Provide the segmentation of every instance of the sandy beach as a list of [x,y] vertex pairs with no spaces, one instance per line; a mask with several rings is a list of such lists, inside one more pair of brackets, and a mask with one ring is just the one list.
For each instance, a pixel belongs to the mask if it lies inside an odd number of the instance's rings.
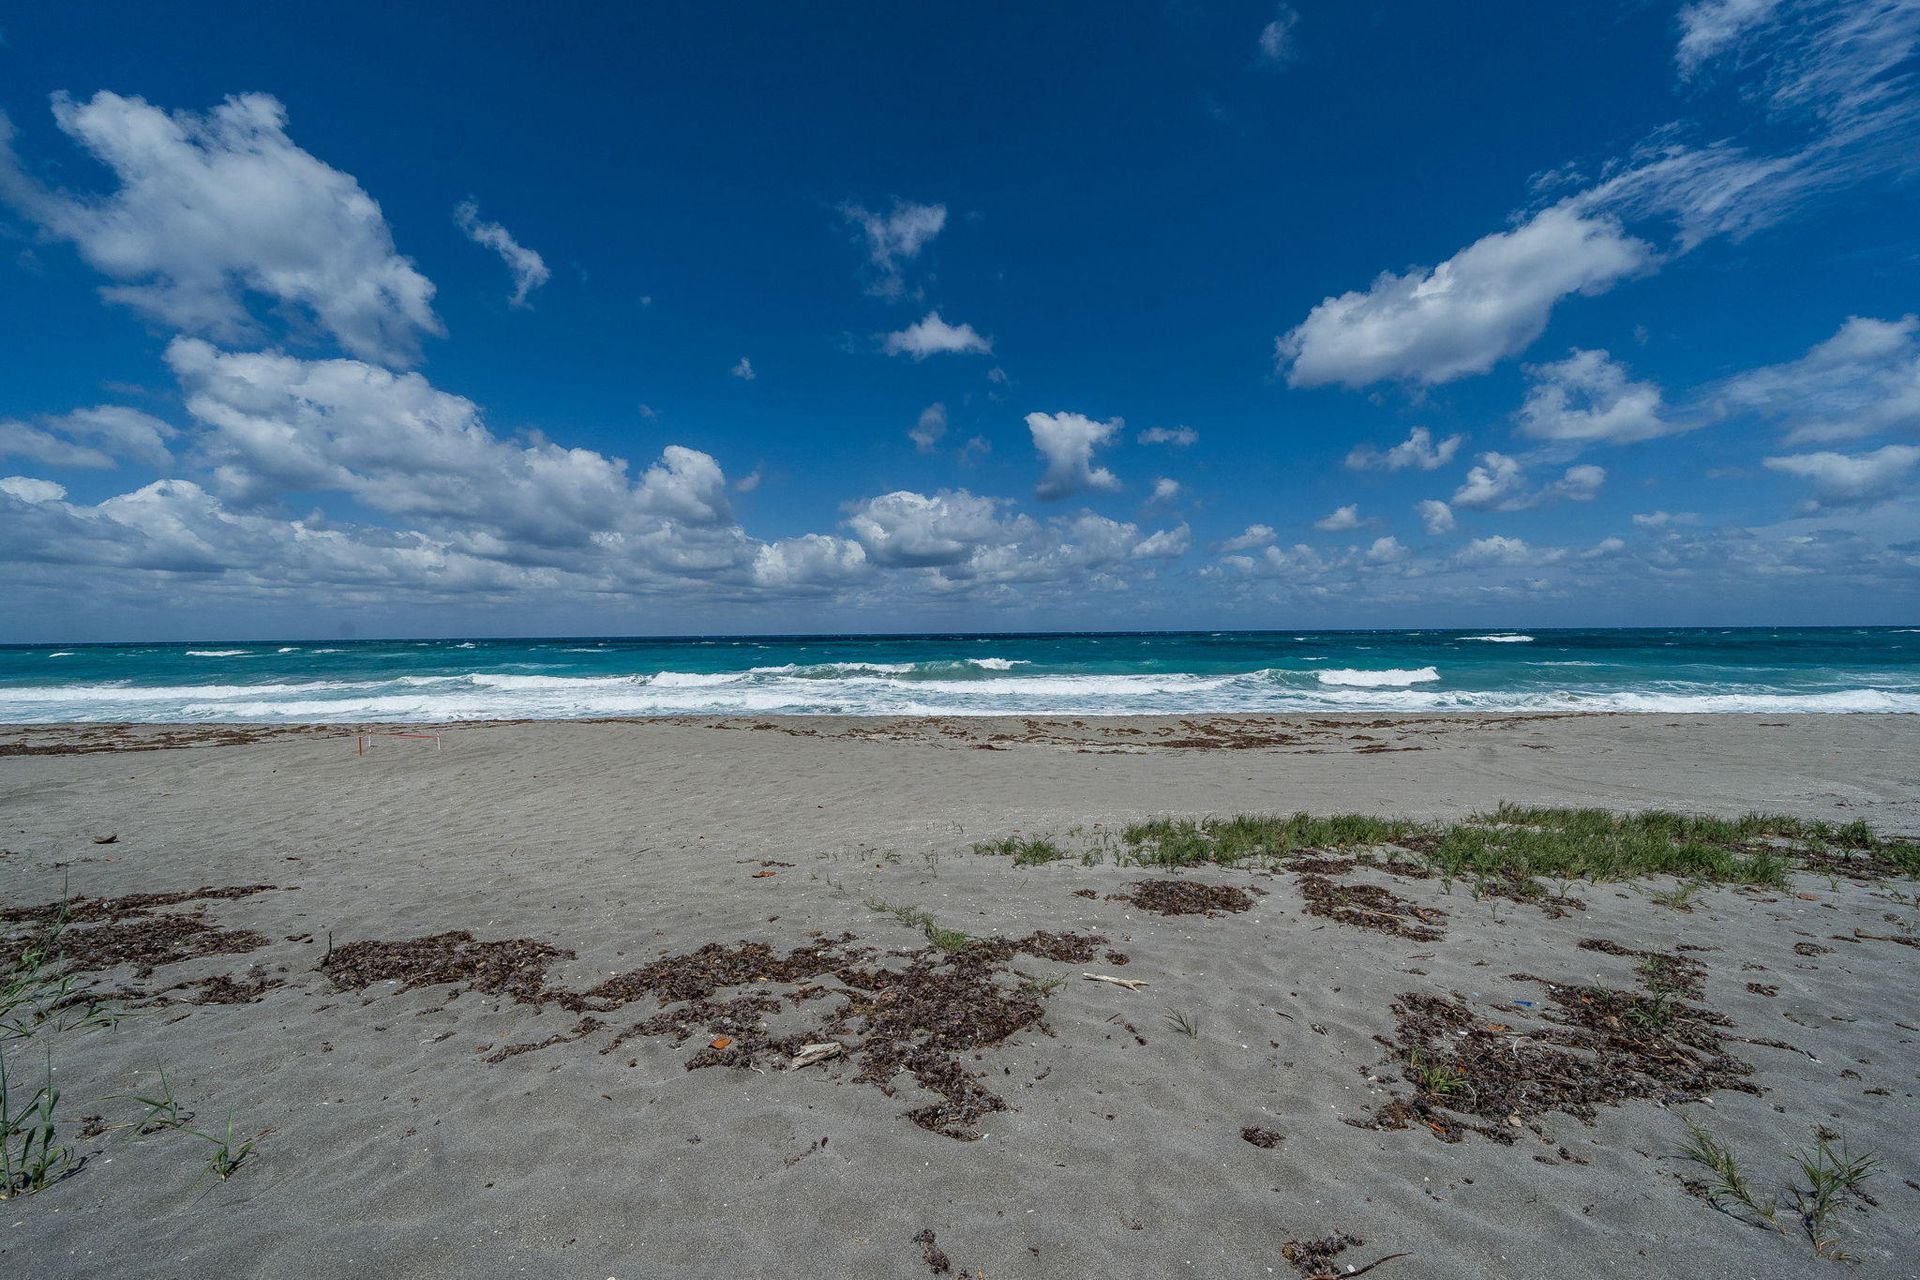
[[[67,726],[0,731],[0,932],[19,940],[47,921],[22,909],[74,899],[69,944],[108,963],[84,975],[125,1016],[8,1050],[16,1094],[41,1084],[50,1039],[69,1176],[0,1204],[0,1271],[19,1276],[1095,1276],[1376,1274],[1381,1277],[1920,1275],[1920,885],[1858,866],[1796,866],[1783,887],[1650,879],[1546,884],[1533,899],[1434,873],[1418,849],[1341,849],[1249,866],[1144,867],[1122,832],[1149,818],[1358,813],[1450,824],[1505,803],[1737,815],[1754,810],[1920,837],[1920,718],[1904,716],[1455,716],[908,720],[817,717],[367,727]],[[1809,1232],[1793,1205],[1797,1155],[1820,1144],[1877,1163]],[[1690,1123],[1736,1154],[1758,1202],[1779,1199],[1776,1228],[1713,1192],[1686,1145]],[[1032,866],[974,848],[1007,837],[1052,839],[1068,856]],[[168,1128],[140,1106],[164,1073],[184,1121]],[[207,1166],[232,1117],[232,1144],[255,1143],[224,1180]],[[1468,1051],[1534,1075],[1444,1075]]]

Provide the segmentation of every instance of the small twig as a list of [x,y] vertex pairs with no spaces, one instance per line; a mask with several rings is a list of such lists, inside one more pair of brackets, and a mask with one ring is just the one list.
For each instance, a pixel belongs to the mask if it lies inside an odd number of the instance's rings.
[[1108,975],[1092,973],[1083,973],[1083,979],[1112,984],[1136,991],[1148,985],[1144,980],[1126,979]]

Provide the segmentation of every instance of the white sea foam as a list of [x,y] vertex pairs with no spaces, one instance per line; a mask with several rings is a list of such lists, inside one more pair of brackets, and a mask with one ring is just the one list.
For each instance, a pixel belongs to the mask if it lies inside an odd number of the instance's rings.
[[1329,669],[1313,673],[1320,683],[1327,685],[1375,688],[1400,687],[1437,681],[1441,678],[1437,668],[1430,666],[1417,669],[1362,670],[1356,669]]
[[1463,636],[1461,640],[1495,643],[1527,643],[1534,642],[1534,636],[1512,633]]
[[208,658],[219,658],[239,656],[252,656],[251,651],[243,649],[224,649],[220,650],[187,650],[185,655],[190,656]]
[[74,656],[73,651],[57,651],[46,655],[50,658],[57,658]]
[[282,646],[275,651],[280,654],[286,654],[300,651],[300,647],[294,646]]

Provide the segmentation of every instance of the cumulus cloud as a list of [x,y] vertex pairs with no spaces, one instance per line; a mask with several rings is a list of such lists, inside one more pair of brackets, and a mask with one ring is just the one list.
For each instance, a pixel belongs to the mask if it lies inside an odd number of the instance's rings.
[[1294,55],[1293,30],[1299,19],[1298,13],[1287,4],[1278,5],[1274,18],[1264,25],[1258,36],[1257,43],[1261,58],[1267,63],[1275,64],[1287,61]]
[[993,541],[1000,529],[999,500],[976,496],[965,490],[942,491],[930,496],[910,491],[898,491],[867,500],[850,511],[847,523],[874,563],[887,566],[933,567],[954,565],[966,559],[977,545]]
[[1396,471],[1411,467],[1432,471],[1451,462],[1465,438],[1457,434],[1451,435],[1436,445],[1428,428],[1417,426],[1412,428],[1407,439],[1383,451],[1368,442],[1357,446],[1346,456],[1345,465],[1354,470],[1380,469]]
[[903,264],[912,260],[943,230],[947,219],[945,204],[922,204],[896,199],[889,210],[883,213],[852,204],[843,205],[841,211],[865,246],[873,276],[867,291],[874,296],[892,299],[906,296],[906,289],[902,271]]
[[1045,471],[1035,490],[1035,497],[1047,502],[1091,490],[1113,491],[1121,487],[1119,480],[1106,468],[1093,466],[1092,455],[1095,448],[1106,444],[1125,424],[1120,417],[1101,422],[1076,413],[1036,413],[1027,414],[1026,418],[1036,449],[1045,463]]
[[[1451,507],[1487,510],[1510,511],[1525,509],[1552,498],[1586,501],[1594,498],[1606,479],[1605,469],[1588,463],[1567,468],[1560,479],[1542,488],[1533,488],[1528,482],[1523,463],[1508,455],[1490,451],[1480,455],[1477,463],[1451,498]],[[1423,503],[1422,515],[1428,514]]]
[[1709,389],[1707,396],[1722,413],[1749,412],[1777,422],[1787,430],[1787,444],[1834,442],[1862,438],[1890,430],[1920,430],[1920,318],[1910,314],[1894,321],[1851,316],[1836,333],[1797,360],[1738,374]]
[[220,496],[244,509],[268,509],[287,494],[343,492],[374,512],[415,521],[434,538],[478,557],[524,563],[575,561],[586,551],[678,570],[732,567],[746,556],[745,536],[732,524],[724,474],[713,457],[673,444],[635,481],[623,460],[538,440],[524,445],[495,437],[474,402],[432,386],[424,377],[354,360],[306,361],[277,353],[226,353],[199,339],[176,339],[166,352],[190,413],[203,427],[196,440]]
[[1326,532],[1346,531],[1360,527],[1363,523],[1358,514],[1357,504],[1348,504],[1337,508],[1314,523],[1316,529]]
[[1454,514],[1448,503],[1435,499],[1426,499],[1416,503],[1415,510],[1428,534],[1437,536],[1452,532],[1456,526]]
[[550,280],[550,271],[539,253],[518,243],[502,224],[481,219],[476,201],[468,199],[457,206],[454,213],[455,221],[474,243],[493,250],[502,258],[513,280],[514,290],[509,299],[509,305],[523,308],[529,306],[527,299],[532,290],[542,286]]
[[16,420],[0,420],[0,457],[13,456],[27,458],[51,466],[108,469],[125,460],[164,470],[173,461],[166,442],[177,433],[171,425],[144,412],[121,406],[102,405],[38,419],[38,425]]
[[1178,481],[1168,477],[1158,477],[1154,482],[1149,501],[1152,505],[1161,505],[1172,502],[1182,492],[1182,487]]
[[166,112],[142,100],[103,91],[83,102],[55,94],[52,111],[59,128],[112,171],[118,188],[104,195],[55,191],[29,175],[12,149],[12,126],[0,117],[0,196],[52,237],[72,242],[89,265],[117,282],[102,291],[109,300],[129,305],[177,330],[235,342],[258,334],[247,303],[253,295],[305,312],[356,357],[391,364],[409,363],[418,357],[420,338],[443,332],[432,306],[434,286],[398,253],[380,207],[353,179],[297,147],[288,136],[286,111],[275,98],[261,94],[234,95],[207,113]]
[[1186,553],[1192,545],[1191,529],[1183,523],[1173,529],[1157,531],[1135,544],[1130,554],[1133,559],[1166,559],[1175,558]]
[[1626,367],[1603,350],[1575,349],[1564,360],[1526,367],[1531,384],[1516,421],[1521,434],[1538,439],[1577,443],[1634,443],[1685,430],[1689,424],[1670,421],[1662,416],[1662,392],[1654,384],[1629,380]]
[[1129,562],[1173,558],[1189,550],[1192,535],[1185,525],[1143,536],[1136,525],[1083,512],[1042,521],[1006,511],[1007,503],[958,490],[929,495],[903,490],[859,502],[848,511],[847,526],[873,564],[889,568],[921,571],[947,588],[994,586],[1045,581],[1088,581],[1118,572]]
[[1219,543],[1217,549],[1222,552],[1241,552],[1258,548],[1272,544],[1277,539],[1276,531],[1270,526],[1263,524],[1254,524],[1248,526],[1242,533]]
[[909,429],[908,434],[921,453],[932,453],[948,431],[948,418],[945,404],[936,401],[921,412],[914,427]]
[[0,492],[23,503],[36,504],[55,502],[65,498],[67,490],[58,483],[36,478],[15,475],[0,478]]
[[991,354],[992,342],[975,331],[970,324],[950,325],[934,310],[906,329],[888,334],[883,339],[883,350],[890,355],[906,354],[919,361],[936,354]]
[[1602,293],[1623,278],[1645,269],[1654,258],[1650,245],[1626,235],[1613,218],[1580,214],[1563,205],[1543,210],[1512,230],[1488,235],[1433,268],[1381,274],[1369,289],[1323,299],[1298,326],[1276,341],[1276,359],[1293,387],[1339,383],[1356,388],[1386,379],[1433,385],[1483,371],[1530,344],[1543,332],[1553,307],[1568,295]]
[[840,587],[857,581],[868,575],[870,568],[865,549],[861,543],[829,535],[807,534],[796,538],[784,539],[761,546],[756,553],[752,567],[752,579],[758,587],[778,589],[814,588],[819,589]]
[[729,371],[731,377],[744,381],[752,381],[757,378],[757,374],[747,356],[743,355]]
[[1136,439],[1139,444],[1168,444],[1177,447],[1189,447],[1198,440],[1197,432],[1189,427],[1182,425],[1170,428],[1157,426],[1145,429],[1137,435]]
[[1810,505],[1815,509],[1864,505],[1891,497],[1907,488],[1911,473],[1920,462],[1920,446],[1890,445],[1868,452],[1850,455],[1829,451],[1764,458],[1765,467],[1808,481],[1813,487],[1815,496]]
[[1373,564],[1389,564],[1398,563],[1408,558],[1410,552],[1396,537],[1389,535],[1376,539],[1365,554],[1366,561]]
[[1519,565],[1536,561],[1541,556],[1524,539],[1499,535],[1493,535],[1472,540],[1456,554],[1457,562],[1467,565]]

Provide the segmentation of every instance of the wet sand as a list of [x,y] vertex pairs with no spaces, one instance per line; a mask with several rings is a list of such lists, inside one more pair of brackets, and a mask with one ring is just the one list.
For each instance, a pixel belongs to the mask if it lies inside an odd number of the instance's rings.
[[[0,730],[0,899],[6,906],[273,885],[229,896],[100,908],[97,921],[134,960],[96,975],[136,1015],[56,1042],[63,1140],[86,1160],[70,1178],[0,1204],[0,1270],[19,1275],[1050,1276],[1301,1275],[1315,1242],[1356,1237],[1325,1264],[1387,1277],[1815,1274],[1827,1267],[1783,1209],[1784,1235],[1718,1210],[1688,1189],[1685,1114],[1731,1144],[1764,1195],[1783,1192],[1822,1127],[1881,1164],[1831,1220],[1831,1240],[1867,1276],[1913,1276],[1920,1253],[1920,956],[1914,883],[1800,873],[1790,891],[1705,888],[1684,913],[1654,900],[1671,882],[1570,887],[1583,906],[1560,914],[1379,866],[1151,872],[1106,858],[1021,868],[970,846],[1016,832],[1110,854],[1118,828],[1145,817],[1313,810],[1452,820],[1501,802],[1790,814],[1920,835],[1920,718],[1891,716],[1318,717],[1314,718],[782,719],[453,725],[414,739],[358,730],[113,727]],[[1705,1073],[1611,1061],[1621,1099],[1493,1114],[1420,1112],[1407,1057],[1460,1038],[1508,1035],[1602,1057],[1639,1033],[1578,995],[1601,987],[1642,999],[1659,979],[1709,1018],[1680,1022]],[[204,1172],[208,1145],[183,1133],[137,1134],[140,1109],[115,1096],[152,1089],[162,1067],[195,1128],[263,1137],[228,1181]],[[1201,885],[1213,914],[1158,915],[1134,886],[1175,879]],[[990,944],[964,965],[933,946],[911,912]],[[789,1050],[825,1041],[841,1052],[794,1070]],[[1370,929],[1356,903],[1401,924]]]

